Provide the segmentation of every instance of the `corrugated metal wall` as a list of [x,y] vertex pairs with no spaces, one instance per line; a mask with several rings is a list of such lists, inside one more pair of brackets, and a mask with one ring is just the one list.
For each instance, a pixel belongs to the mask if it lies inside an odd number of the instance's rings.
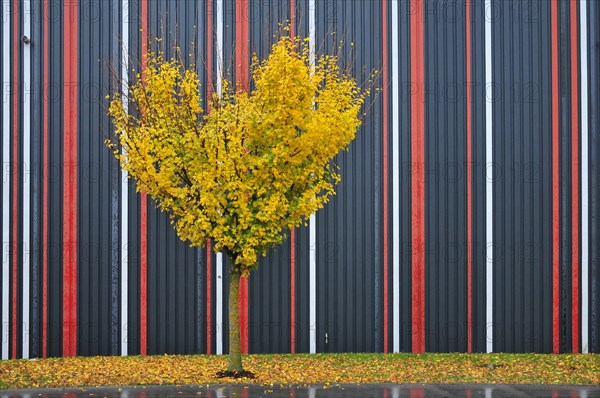
[[196,249],[178,240],[167,218],[125,178],[103,140],[111,133],[105,95],[118,89],[111,70],[131,81],[142,68],[146,44],[157,37],[169,56],[177,42],[184,61],[197,64],[206,97],[222,74],[244,83],[253,53],[263,57],[288,23],[296,36],[310,37],[317,53],[336,52],[362,83],[373,69],[379,70],[378,89],[368,100],[368,113],[356,140],[337,159],[343,177],[334,199],[304,227],[296,229],[286,242],[267,256],[241,289],[243,349],[249,352],[421,351],[600,352],[600,132],[599,128],[600,6],[594,0],[371,1],[293,0],[3,0],[0,51],[2,55],[2,271],[1,276],[2,358],[78,355],[121,355],[174,353],[226,353],[228,344],[227,301],[228,259],[209,248]]

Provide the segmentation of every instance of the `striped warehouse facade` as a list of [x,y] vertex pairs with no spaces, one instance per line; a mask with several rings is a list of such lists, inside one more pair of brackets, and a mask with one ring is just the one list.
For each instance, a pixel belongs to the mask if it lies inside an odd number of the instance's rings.
[[600,26],[600,4],[593,0],[1,0],[0,42],[2,86],[2,259],[1,278],[2,359],[84,355],[122,355],[176,353],[226,353],[228,345],[228,258],[208,247],[199,249],[178,240],[166,216],[157,210],[151,198],[138,193],[103,142],[111,130],[105,95],[127,86],[144,67],[143,56],[156,36],[169,56],[178,42],[184,62],[197,64],[205,96],[221,91],[220,78],[229,77],[248,88],[251,55],[265,56],[281,28],[289,23],[292,34],[310,39],[312,54],[336,52],[361,82],[378,69],[378,89],[368,100],[368,113],[354,143],[336,159],[343,176],[335,197],[303,227],[289,232],[289,240],[260,260],[260,268],[240,286],[242,350],[249,353],[374,351],[379,352],[600,352]]

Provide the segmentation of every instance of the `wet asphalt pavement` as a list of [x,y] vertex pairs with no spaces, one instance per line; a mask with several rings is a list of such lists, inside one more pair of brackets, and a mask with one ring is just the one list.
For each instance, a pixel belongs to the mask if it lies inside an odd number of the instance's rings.
[[409,385],[387,384],[364,384],[366,385],[304,386],[276,386],[270,387],[250,385],[153,386],[49,389],[29,390],[8,390],[0,391],[0,398],[11,397],[36,398],[54,397],[75,398],[160,398],[164,397],[253,398],[309,398],[332,397],[371,398],[379,397],[390,398],[464,397],[475,398],[519,397],[590,398],[600,397],[600,386],[517,385],[467,385],[435,384]]

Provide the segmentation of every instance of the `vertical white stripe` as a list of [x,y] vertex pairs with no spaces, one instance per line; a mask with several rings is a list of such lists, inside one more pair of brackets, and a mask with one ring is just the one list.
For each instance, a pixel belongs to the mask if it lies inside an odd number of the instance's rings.
[[[121,173],[121,355],[125,356],[128,352],[127,337],[128,307],[128,205],[128,172],[122,168]],[[128,52],[129,28],[129,0],[123,0],[122,6],[123,10],[121,31],[122,29],[121,79],[122,89],[122,99],[125,112],[128,112],[128,68],[129,56]]]
[[223,354],[223,330],[224,326],[223,315],[223,268],[222,253],[218,252],[216,254],[216,315],[215,313],[216,323],[216,328],[215,332],[216,336],[216,354],[218,355]]
[[11,174],[8,169],[10,154],[10,134],[11,130],[10,115],[10,104],[9,97],[11,81],[10,80],[11,67],[10,52],[10,31],[11,27],[10,8],[10,0],[2,0],[2,29],[3,33],[2,74],[2,164],[2,222],[2,328],[0,337],[2,341],[2,359],[9,359],[9,264],[10,234],[10,194]]
[[581,264],[582,270],[581,278],[582,282],[581,292],[582,296],[581,303],[581,335],[582,353],[588,353],[589,349],[588,344],[588,299],[589,301],[588,290],[589,244],[589,203],[588,203],[589,191],[588,138],[589,130],[588,123],[588,70],[587,41],[587,17],[586,0],[580,0],[580,23],[581,85],[581,166],[582,173],[581,204],[582,211],[581,216],[582,233],[581,238],[582,262]]
[[308,390],[308,397],[311,398],[315,398],[316,396],[316,388],[314,387],[309,387]]
[[491,0],[485,0],[485,65],[486,97],[486,207],[486,286],[486,352],[493,352],[493,146],[493,122],[493,104],[491,98],[493,98],[492,75],[492,42],[491,33],[493,13],[491,6]]
[[392,85],[392,188],[393,242],[392,268],[393,294],[393,352],[400,352],[400,237],[400,181],[399,176],[400,172],[399,153],[400,130],[399,123],[399,84],[400,80],[399,71],[398,13],[398,7],[397,2],[391,2],[391,23],[392,49],[391,53],[392,69],[391,81]]
[[218,95],[220,96],[222,92],[223,63],[223,1],[221,0],[217,0],[216,5],[216,46],[217,66],[216,75],[217,73],[216,90]]
[[309,340],[309,353],[316,353],[317,332],[316,309],[316,218],[315,214],[311,214],[309,221],[309,323],[310,327]]
[[[28,336],[29,332],[30,302],[30,255],[29,251],[30,245],[30,189],[32,174],[30,157],[31,143],[31,96],[33,92],[31,82],[31,44],[23,44],[23,85],[24,89],[23,106],[23,183],[23,218],[22,275],[22,328],[22,358],[29,358],[29,341]],[[31,20],[32,16],[31,4],[30,0],[24,0],[23,5],[23,35],[31,39]]]
[[[223,354],[223,329],[224,325],[223,316],[223,258],[222,253],[216,253],[216,328],[216,354]],[[221,97],[222,91],[223,67],[223,4],[222,0],[217,0],[216,7],[216,22],[217,26],[216,37],[216,52],[217,56],[216,85],[217,95]]]
[[[312,214],[309,219],[309,323],[310,327],[309,336],[309,353],[316,353],[317,332],[316,315],[316,252],[317,248],[316,237],[316,215]],[[315,16],[316,10],[315,0],[309,0],[309,61],[314,70],[315,62],[316,25],[316,20]]]

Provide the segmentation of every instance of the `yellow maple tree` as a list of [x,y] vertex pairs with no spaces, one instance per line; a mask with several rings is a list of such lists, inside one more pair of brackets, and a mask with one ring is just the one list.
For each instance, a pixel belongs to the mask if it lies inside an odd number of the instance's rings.
[[244,90],[224,80],[221,93],[212,95],[209,112],[202,108],[200,81],[195,66],[185,68],[177,58],[167,59],[160,52],[147,55],[147,69],[129,86],[126,105],[120,93],[115,93],[108,111],[115,127],[115,136],[107,141],[121,165],[136,182],[138,191],[147,192],[170,217],[179,237],[193,246],[204,246],[209,239],[213,241],[215,250],[226,253],[231,258],[229,300],[230,348],[229,372],[243,372],[240,351],[238,296],[240,277],[246,277],[257,265],[257,257],[284,240],[288,230],[306,223],[310,215],[324,206],[340,179],[333,158],[353,140],[361,122],[361,111],[368,89],[360,88],[352,76],[340,69],[337,56],[319,55],[311,65],[308,40],[281,37],[272,47],[269,56],[263,60],[253,57],[251,76],[255,88]]

